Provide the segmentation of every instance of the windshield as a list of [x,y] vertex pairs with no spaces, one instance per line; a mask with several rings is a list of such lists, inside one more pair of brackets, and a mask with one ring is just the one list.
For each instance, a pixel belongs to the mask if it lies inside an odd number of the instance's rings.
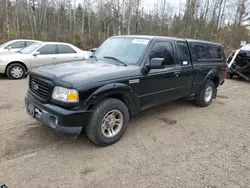
[[94,57],[98,58],[113,57],[129,65],[132,65],[137,63],[141,57],[146,48],[147,44],[149,43],[149,39],[124,38],[120,37],[122,38],[114,37],[116,38],[111,38],[106,40],[97,50],[94,54]]
[[13,42],[12,40],[10,41],[9,41],[5,43],[0,45],[0,48],[4,48]]
[[27,47],[26,47],[19,51],[19,53],[28,54],[30,54],[31,53],[39,47],[42,45],[38,43],[35,43],[31,45]]

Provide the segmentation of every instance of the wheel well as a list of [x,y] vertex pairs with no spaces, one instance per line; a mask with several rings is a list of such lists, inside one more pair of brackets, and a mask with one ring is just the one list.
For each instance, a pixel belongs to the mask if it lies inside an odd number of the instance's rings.
[[9,66],[16,63],[19,64],[23,65],[24,66],[26,71],[28,70],[27,66],[22,62],[18,61],[14,61],[14,62],[9,63],[6,68],[5,70],[5,74],[8,72],[6,72]]
[[107,98],[114,98],[119,100],[123,102],[128,108],[130,115],[133,113],[133,108],[129,101],[129,100],[125,95],[121,94],[117,93],[119,94],[112,94],[100,99],[99,101],[94,104],[91,104],[90,107],[89,105],[87,109],[89,110],[91,109],[97,104],[101,101]]
[[210,79],[213,81],[216,88],[219,86],[219,77],[218,76],[214,76],[214,77]]

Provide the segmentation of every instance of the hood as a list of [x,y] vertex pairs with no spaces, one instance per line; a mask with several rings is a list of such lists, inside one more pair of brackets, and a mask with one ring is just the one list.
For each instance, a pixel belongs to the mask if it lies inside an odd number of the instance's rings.
[[73,85],[79,85],[90,84],[98,82],[117,79],[121,79],[127,77],[136,76],[140,74],[140,67],[132,65],[126,66],[121,65],[112,60],[106,60],[104,59],[100,60],[88,59],[90,60],[71,62],[54,65],[51,65],[40,67],[31,71],[31,74],[46,75],[50,75],[51,78],[55,78],[61,81],[69,83]]

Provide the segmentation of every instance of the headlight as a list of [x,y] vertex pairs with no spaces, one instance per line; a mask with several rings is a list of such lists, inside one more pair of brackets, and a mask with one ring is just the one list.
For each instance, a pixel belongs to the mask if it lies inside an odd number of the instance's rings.
[[69,89],[61,87],[56,86],[53,91],[52,96],[53,99],[64,102],[72,103],[79,102],[79,98],[78,91],[74,89]]

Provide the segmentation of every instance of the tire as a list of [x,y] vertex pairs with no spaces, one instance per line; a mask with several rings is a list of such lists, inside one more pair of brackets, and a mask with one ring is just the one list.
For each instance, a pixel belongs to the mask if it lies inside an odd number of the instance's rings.
[[[26,69],[22,64],[18,63],[15,63],[11,64],[11,65],[7,67],[6,73],[8,77],[8,78],[18,80],[16,79],[21,79],[25,77],[26,71]],[[16,69],[16,73],[15,71]]]
[[[104,100],[94,107],[93,112],[89,120],[88,124],[85,128],[85,132],[88,138],[95,144],[102,147],[111,145],[117,142],[122,137],[126,130],[128,125],[129,119],[129,112],[127,106],[121,101],[117,99],[111,98]],[[114,116],[116,120],[118,120],[120,116],[123,121],[122,121],[116,125],[111,124]],[[104,123],[106,119],[108,123]],[[111,136],[112,133],[117,133],[112,135]],[[111,114],[116,114],[115,116]],[[108,128],[110,127],[108,126],[112,127],[114,128]],[[111,117],[111,120],[108,118]],[[113,131],[110,130],[112,129]]]
[[[200,92],[195,95],[195,100],[197,105],[201,107],[206,107],[210,105],[214,97],[216,91],[214,83],[210,80],[208,81],[207,81],[203,87],[200,91]],[[206,91],[208,91],[207,94],[206,96]],[[209,97],[208,95],[209,92]]]
[[227,78],[232,79],[233,79],[234,75],[233,73],[228,73]]

